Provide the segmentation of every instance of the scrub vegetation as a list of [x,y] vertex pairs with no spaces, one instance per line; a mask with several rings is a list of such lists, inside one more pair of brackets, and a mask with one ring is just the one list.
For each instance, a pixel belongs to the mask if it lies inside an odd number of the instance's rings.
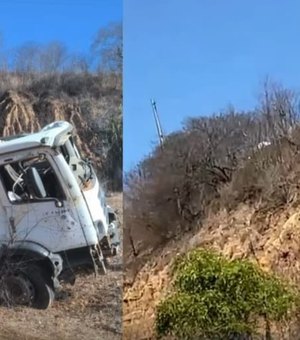
[[[257,339],[299,339],[299,320],[298,293],[292,288],[300,283],[299,269],[300,219],[299,215],[300,159],[300,102],[298,93],[266,78],[256,106],[247,112],[240,111],[231,106],[222,111],[204,116],[186,118],[182,129],[165,136],[163,148],[158,146],[134,168],[126,174],[125,182],[124,258],[125,268],[124,319],[125,338],[157,334],[194,339],[226,339]],[[176,254],[185,254],[192,250],[175,272],[170,269]],[[173,290],[169,292],[170,282],[174,282]],[[214,251],[225,257],[216,256]]]
[[90,53],[80,55],[70,52],[62,42],[56,41],[44,45],[33,43],[27,43],[16,48],[12,51],[6,51],[0,44],[0,133],[4,136],[22,132],[32,132],[54,120],[62,119],[73,122],[78,131],[78,135],[82,142],[82,152],[94,161],[100,177],[105,181],[108,189],[122,191],[122,26],[117,22],[106,27],[99,29],[90,45]]
[[299,299],[298,292],[282,282],[272,274],[267,274],[258,267],[247,260],[229,260],[211,251],[197,249],[176,261],[173,270],[174,280],[173,293],[158,305],[156,320],[156,331],[158,336],[173,335],[181,339],[253,339],[261,321],[265,321],[265,337],[270,339],[270,321],[286,321],[291,311],[295,310]]

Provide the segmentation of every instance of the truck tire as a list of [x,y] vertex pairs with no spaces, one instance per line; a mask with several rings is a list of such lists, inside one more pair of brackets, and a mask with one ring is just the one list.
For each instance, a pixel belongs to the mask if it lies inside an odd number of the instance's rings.
[[26,267],[16,271],[15,273],[9,275],[5,278],[7,295],[9,303],[13,305],[23,305],[34,308],[39,309],[47,309],[52,303],[54,299],[55,295],[50,283],[50,280],[44,272],[41,267],[35,264],[27,264]]
[[50,281],[50,276],[47,277],[47,274],[43,272],[42,268],[40,266],[32,264],[27,266],[25,273],[24,273],[32,284],[34,288],[34,296],[32,300],[31,307],[38,309],[46,309],[50,307],[54,300],[55,296],[54,290],[51,286]]

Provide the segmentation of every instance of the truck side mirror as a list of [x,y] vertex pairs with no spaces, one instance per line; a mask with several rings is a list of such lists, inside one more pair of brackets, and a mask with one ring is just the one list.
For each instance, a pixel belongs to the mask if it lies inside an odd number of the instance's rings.
[[27,170],[26,175],[26,183],[30,194],[38,198],[46,198],[47,194],[44,186],[40,176],[36,168],[35,167],[31,167]]

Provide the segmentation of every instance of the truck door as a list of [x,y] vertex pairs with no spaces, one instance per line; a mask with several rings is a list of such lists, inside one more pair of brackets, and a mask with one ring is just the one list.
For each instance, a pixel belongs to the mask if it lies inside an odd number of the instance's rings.
[[[3,204],[9,224],[10,236],[17,242],[32,242],[40,244],[52,252],[56,252],[69,249],[81,247],[86,245],[83,237],[80,223],[73,213],[72,205],[72,201],[68,200],[67,196],[52,164],[45,154],[40,154],[36,157],[33,157],[9,164],[0,167],[0,175],[5,194],[3,200]],[[33,181],[34,175],[39,182],[38,188]]]

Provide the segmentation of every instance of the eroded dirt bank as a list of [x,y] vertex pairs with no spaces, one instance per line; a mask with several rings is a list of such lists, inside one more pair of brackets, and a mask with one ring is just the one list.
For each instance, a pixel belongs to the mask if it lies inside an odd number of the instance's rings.
[[[257,263],[266,270],[274,272],[284,279],[299,285],[300,281],[300,206],[298,202],[272,211],[265,211],[242,204],[234,211],[230,213],[222,211],[206,220],[202,229],[196,233],[183,235],[180,239],[172,241],[165,247],[156,251],[153,255],[153,259],[147,262],[132,282],[132,277],[125,278],[125,286],[123,304],[123,339],[155,339],[153,332],[154,331],[155,309],[158,303],[165,295],[171,287],[170,265],[177,254],[186,252],[190,249],[197,247],[204,247],[214,249],[219,251],[229,258],[247,258]],[[295,317],[291,322],[284,325],[272,325],[274,339],[286,340],[299,339],[300,329],[300,321]]]

